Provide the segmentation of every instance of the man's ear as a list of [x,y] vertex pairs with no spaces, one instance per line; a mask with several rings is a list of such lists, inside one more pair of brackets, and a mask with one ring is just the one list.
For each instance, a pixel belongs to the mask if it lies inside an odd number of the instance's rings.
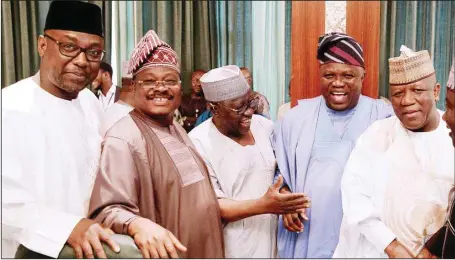
[[38,36],[38,47],[37,45],[39,55],[41,58],[43,57],[47,49],[47,42],[44,36],[43,35],[39,35],[41,36]]
[[434,88],[434,97],[436,102],[440,101],[439,100],[440,90],[440,85],[441,84],[437,83]]
[[214,115],[218,115],[218,105],[216,104],[209,103],[210,107],[210,109]]

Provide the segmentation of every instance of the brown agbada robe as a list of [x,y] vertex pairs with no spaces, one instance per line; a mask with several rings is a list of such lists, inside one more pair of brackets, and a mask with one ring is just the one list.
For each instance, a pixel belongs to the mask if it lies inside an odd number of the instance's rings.
[[182,258],[224,258],[223,235],[218,203],[202,158],[198,155],[186,133],[177,123],[169,127],[162,127],[157,125],[141,113],[133,110],[129,115],[123,118],[112,127],[106,135],[101,156],[100,165],[94,186],[89,209],[89,216],[97,221],[110,228],[116,233],[127,234],[128,224],[138,216],[150,219],[173,233],[187,249],[187,253],[179,253]]

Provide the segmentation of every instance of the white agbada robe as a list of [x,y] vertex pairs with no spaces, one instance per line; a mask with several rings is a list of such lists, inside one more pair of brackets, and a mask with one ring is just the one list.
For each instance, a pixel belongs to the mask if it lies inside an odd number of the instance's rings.
[[[189,135],[196,148],[206,163],[217,197],[238,200],[257,199],[265,194],[269,186],[272,185],[276,166],[276,162],[269,138],[273,130],[273,123],[264,117],[253,114],[250,128],[255,140],[255,145],[242,146],[219,132],[211,119],[206,121],[191,131]],[[225,254],[226,258],[276,258],[276,246],[277,216],[270,214],[264,214],[251,217],[224,225],[224,232]]]
[[94,94],[87,89],[82,90],[76,99],[70,101],[57,98],[39,87],[39,73],[33,77],[22,80],[2,90],[2,219],[2,257],[13,258],[19,244],[23,244],[26,248],[51,257],[57,257],[77,222],[87,214],[89,198],[99,158],[101,137],[98,132],[99,122],[101,113],[99,103]]
[[113,125],[121,119],[129,114],[134,108],[128,104],[120,100],[119,101],[111,105],[105,112],[102,117],[101,123],[100,126],[100,134],[103,139],[105,135]]
[[385,249],[395,238],[405,245],[414,255],[418,254],[423,247],[425,241],[443,225],[448,203],[448,195],[454,181],[454,148],[442,118],[437,129],[430,132],[413,132],[404,128],[396,116],[375,122],[358,140],[346,166],[342,181],[342,201],[344,214],[340,231],[339,243],[333,257],[338,258],[388,258]]

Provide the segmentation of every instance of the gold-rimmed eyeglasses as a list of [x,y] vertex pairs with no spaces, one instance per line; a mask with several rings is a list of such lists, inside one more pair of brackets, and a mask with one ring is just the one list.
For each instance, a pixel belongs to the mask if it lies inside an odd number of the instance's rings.
[[248,110],[246,109],[252,108],[255,112],[258,108],[259,104],[259,95],[255,95],[250,101],[240,108],[238,109],[231,108],[227,106],[222,104],[223,103],[217,103],[220,105],[226,108],[227,109],[237,113],[239,115],[245,114],[244,113]]
[[166,80],[162,81],[156,80],[135,80],[134,82],[146,89],[150,89],[158,87],[161,83],[162,84],[167,87],[173,87],[178,86],[181,82],[181,80]]

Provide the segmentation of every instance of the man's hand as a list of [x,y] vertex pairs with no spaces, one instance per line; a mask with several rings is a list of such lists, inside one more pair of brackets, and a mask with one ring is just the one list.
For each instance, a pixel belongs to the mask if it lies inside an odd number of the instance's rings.
[[280,175],[276,183],[271,185],[265,195],[261,199],[265,209],[265,213],[276,214],[299,213],[304,212],[304,209],[310,207],[311,203],[310,199],[302,193],[292,193],[284,194],[279,191],[283,183],[283,177]]
[[[305,209],[300,213],[294,213],[284,214],[283,217],[283,224],[285,228],[289,231],[294,232],[301,232],[305,229],[304,228],[303,220],[308,220],[308,217],[306,216]],[[287,186],[284,186],[284,187],[280,189],[280,193],[285,194],[291,194],[291,192]]]
[[107,258],[102,246],[101,241],[105,242],[111,247],[113,251],[118,253],[120,251],[120,247],[109,237],[110,233],[107,229],[103,229],[99,224],[92,220],[83,218],[85,219],[80,220],[71,233],[67,241],[67,242],[73,249],[75,253],[76,258],[95,258],[94,252],[98,258]]
[[139,217],[131,222],[128,227],[128,233],[134,240],[141,252],[144,258],[179,258],[178,251],[183,252],[187,251],[186,247],[182,245],[178,239],[169,231],[148,219]]
[[424,247],[421,251],[416,257],[416,258],[425,259],[434,259],[438,258],[438,257],[432,254],[431,253],[428,249]]
[[411,254],[405,246],[395,239],[386,247],[385,252],[388,256],[390,258],[413,258],[412,254]]

